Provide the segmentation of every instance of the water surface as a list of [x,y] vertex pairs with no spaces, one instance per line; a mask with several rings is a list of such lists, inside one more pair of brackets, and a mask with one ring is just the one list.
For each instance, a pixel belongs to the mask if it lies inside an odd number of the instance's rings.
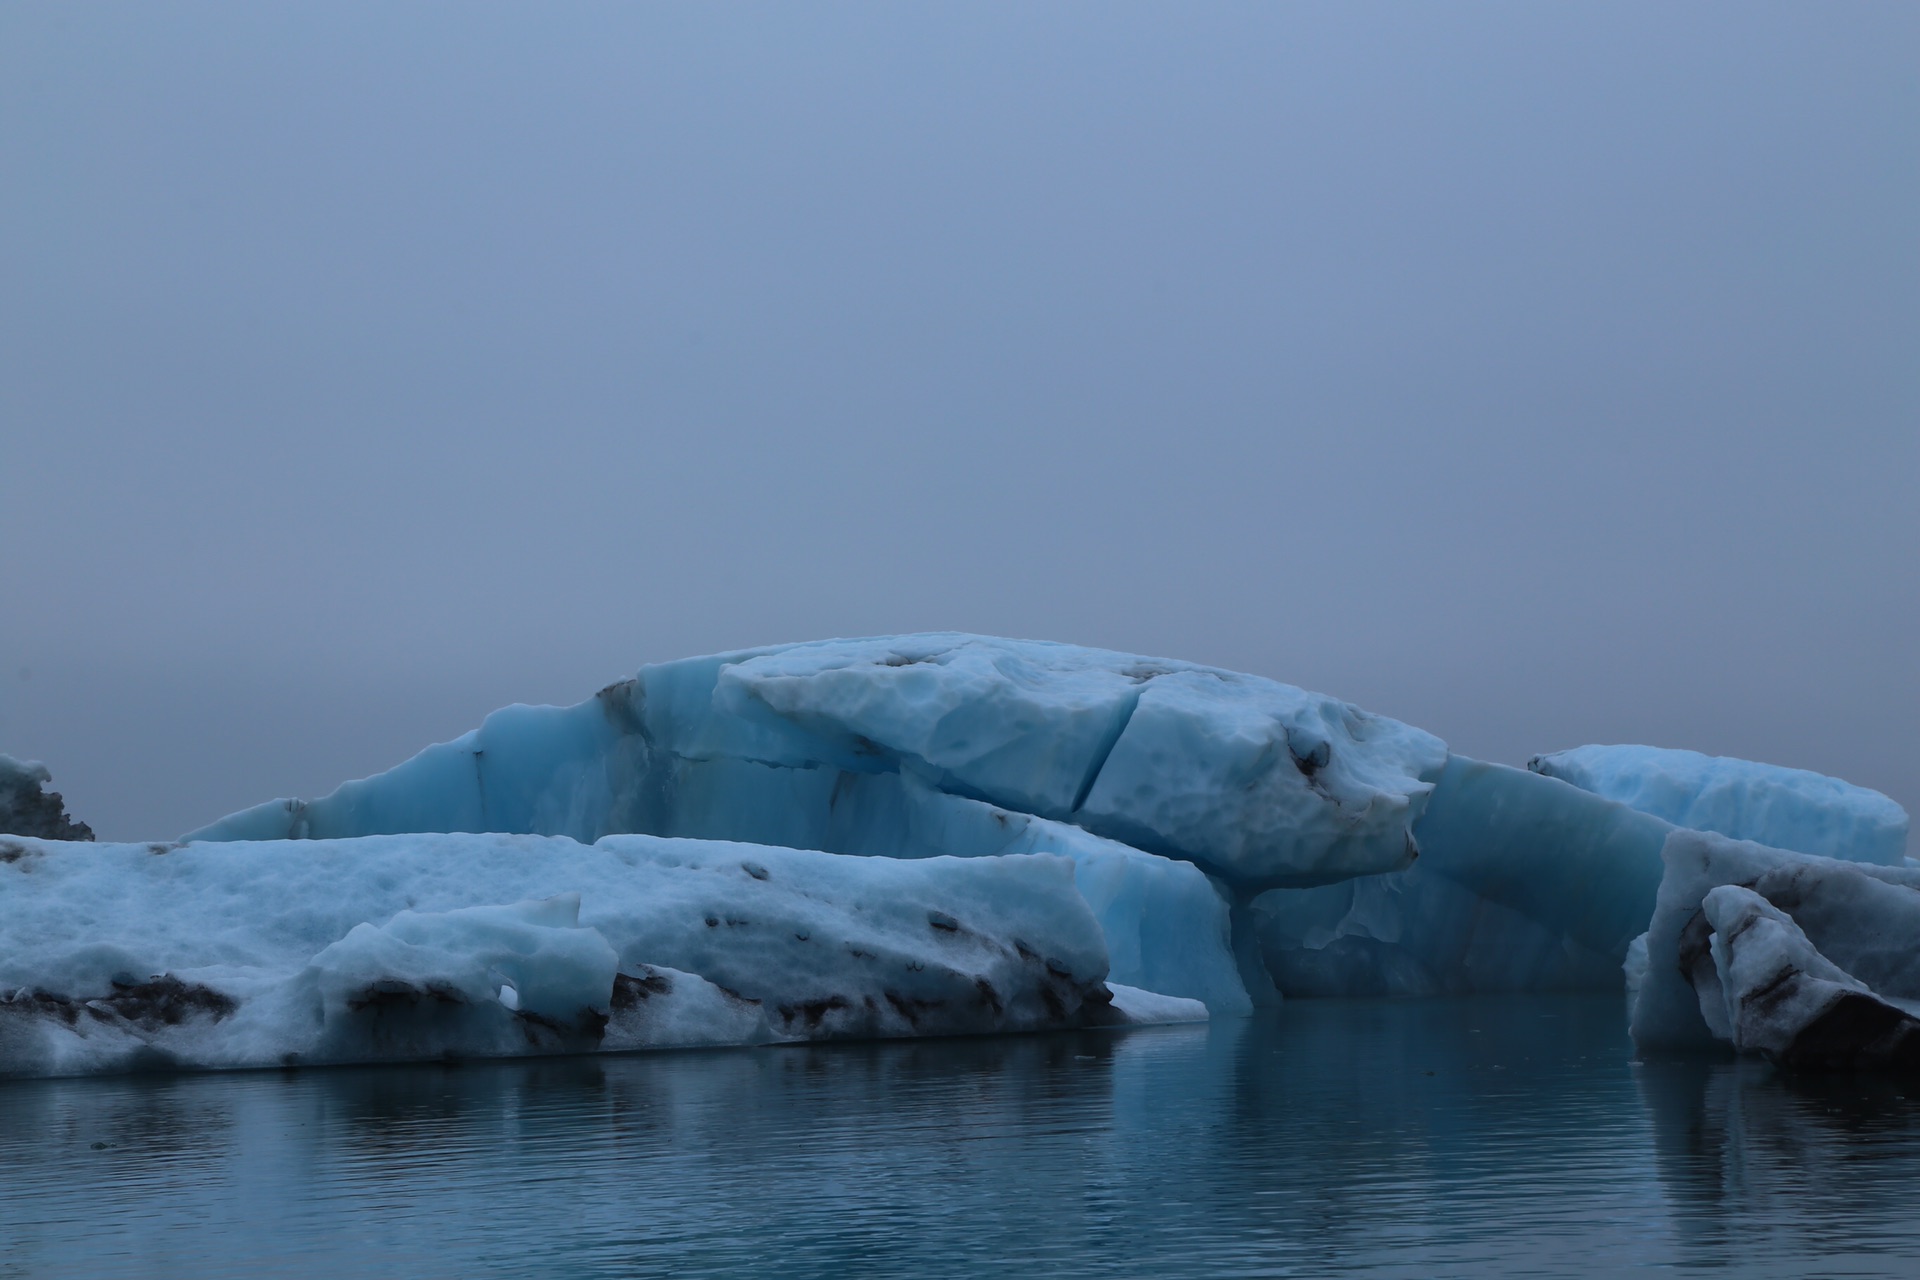
[[1755,1065],[1634,1063],[1617,997],[1424,1002],[1299,1002],[1259,1019],[1144,1031],[476,1064],[0,1083],[0,1276],[124,1277],[855,1276],[1020,1274],[1070,1276],[1561,1276],[1668,1270],[1774,1275],[1920,1275],[1920,1095],[1886,1083],[1795,1084]]

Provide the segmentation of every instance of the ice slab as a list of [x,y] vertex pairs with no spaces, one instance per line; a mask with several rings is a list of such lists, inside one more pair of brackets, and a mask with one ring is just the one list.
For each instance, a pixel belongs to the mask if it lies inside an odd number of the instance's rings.
[[1112,1008],[1124,1024],[1161,1025],[1207,1021],[1210,1016],[1207,1006],[1198,1000],[1165,995],[1116,983],[1108,983],[1112,994]]
[[0,1073],[61,1074],[162,1065],[224,1067],[692,1044],[1007,1031],[1136,1022],[1157,1008],[1191,1016],[1187,1003],[1113,1010],[1104,942],[1067,858],[1044,855],[900,860],[715,842],[618,835],[588,846],[562,837],[432,834],[293,842],[91,845],[22,839],[0,842]]
[[1882,793],[1813,772],[1682,750],[1635,746],[1587,746],[1534,757],[1527,767],[1684,827],[1712,832],[1773,847],[1891,867],[1903,863],[1910,821],[1903,808]]
[[1253,890],[1285,884],[1308,885],[1404,868],[1417,856],[1412,830],[1447,759],[1444,743],[1419,730],[1289,686],[1227,672],[1185,669],[1150,678],[1074,816],[1078,824],[1142,848],[1189,859],[1236,887]]
[[1671,826],[1655,818],[1538,774],[1455,755],[1449,761],[1415,831],[1422,855],[1410,870],[1311,889],[1270,891],[1254,901],[1263,957],[1282,993],[1294,996],[1412,995],[1617,987],[1629,945],[1651,916],[1662,873],[1661,850]]
[[1716,930],[1704,903],[1715,889],[1730,884],[1750,891],[1789,916],[1795,929],[1822,958],[1882,998],[1896,1002],[1920,999],[1920,869],[1856,863],[1771,848],[1710,833],[1679,829],[1669,836],[1663,850],[1664,872],[1650,926],[1628,978],[1630,1032],[1642,1049],[1669,1051],[1699,1050],[1734,1041],[1734,1031],[1714,946]]

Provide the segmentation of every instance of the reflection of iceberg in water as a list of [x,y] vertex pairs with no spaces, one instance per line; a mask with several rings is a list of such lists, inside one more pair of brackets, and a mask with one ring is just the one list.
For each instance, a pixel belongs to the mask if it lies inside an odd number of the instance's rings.
[[1636,1063],[1633,1071],[1653,1127],[1654,1148],[1678,1248],[1697,1265],[1726,1265],[1735,1257],[1780,1258],[1810,1251],[1831,1274],[1890,1274],[1889,1261],[1917,1257],[1911,1217],[1920,1137],[1920,1096],[1913,1088],[1870,1076],[1792,1077],[1754,1061],[1655,1060]]

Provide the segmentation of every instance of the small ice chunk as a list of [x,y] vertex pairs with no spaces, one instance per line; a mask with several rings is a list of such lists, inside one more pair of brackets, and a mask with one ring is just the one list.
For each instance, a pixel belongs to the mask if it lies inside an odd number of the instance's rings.
[[1173,1024],[1208,1021],[1209,1017],[1207,1006],[1198,1000],[1165,995],[1120,984],[1108,983],[1112,996],[1112,1009],[1121,1016],[1126,1024],[1139,1025]]

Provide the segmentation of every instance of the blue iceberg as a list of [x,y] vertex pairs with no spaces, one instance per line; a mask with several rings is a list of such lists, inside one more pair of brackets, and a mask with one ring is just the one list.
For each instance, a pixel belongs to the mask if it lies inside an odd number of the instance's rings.
[[[1074,646],[942,633],[764,647],[651,666],[572,707],[507,706],[466,735],[314,800],[277,800],[225,817],[169,845],[86,847],[57,840],[0,839],[0,1071],[116,1070],[152,1061],[204,1066],[619,1049],[1126,1024],[1243,1014],[1286,997],[1618,988],[1632,987],[1634,1032],[1648,1047],[1726,1043],[1764,1053],[1794,1036],[1745,1014],[1708,1020],[1801,930],[1808,984],[1835,983],[1829,963],[1890,1009],[1910,988],[1828,938],[1831,920],[1804,918],[1776,894],[1757,908],[1700,873],[1676,880],[1676,852],[1719,827],[1873,866],[1897,862],[1907,817],[1886,797],[1812,774],[1644,748],[1580,748],[1515,768],[1454,755],[1433,735],[1327,696],[1228,670]],[[1681,933],[1725,920],[1725,973],[1677,969]]]

